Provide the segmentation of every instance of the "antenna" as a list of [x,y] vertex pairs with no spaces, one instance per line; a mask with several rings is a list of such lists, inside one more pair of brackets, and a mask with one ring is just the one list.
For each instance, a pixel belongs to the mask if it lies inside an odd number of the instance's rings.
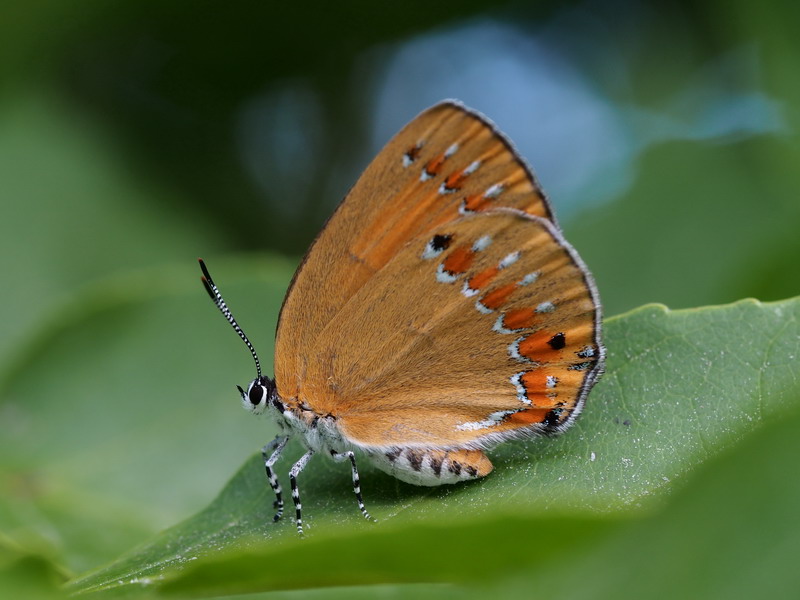
[[217,307],[249,349],[254,359],[257,371],[258,379],[262,377],[261,365],[254,347],[238,324],[224,300],[217,287],[214,283],[202,258],[198,259],[203,274],[202,281],[207,292]]

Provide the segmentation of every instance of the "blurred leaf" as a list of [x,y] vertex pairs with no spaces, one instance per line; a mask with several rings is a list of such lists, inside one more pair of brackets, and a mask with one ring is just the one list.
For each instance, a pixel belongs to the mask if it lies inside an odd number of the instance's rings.
[[[194,480],[182,493],[172,493],[181,477],[169,476],[160,499],[139,478],[163,449],[148,438],[169,439],[157,428],[170,421],[161,414],[153,421],[147,407],[163,405],[162,382],[182,359],[185,372],[175,371],[172,377],[197,378],[197,366],[215,358],[208,352],[192,364],[180,353],[185,342],[200,348],[204,332],[187,323],[184,343],[173,326],[188,314],[181,296],[198,299],[198,315],[213,319],[213,308],[204,302],[194,258],[200,253],[213,253],[220,245],[207,220],[195,213],[181,214],[169,208],[164,190],[139,182],[138,175],[94,119],[60,99],[44,84],[0,96],[0,173],[4,210],[0,225],[0,269],[4,277],[5,318],[0,322],[0,486],[5,492],[0,500],[0,527],[23,547],[81,571],[117,553],[205,504],[209,498],[191,496],[203,483],[195,473],[184,471],[184,480]],[[281,298],[292,268],[272,259],[275,270],[268,278]],[[137,316],[150,301],[172,304],[147,313],[146,323],[159,325],[158,332],[140,326]],[[227,475],[241,459],[220,465],[212,452],[210,462]],[[201,389],[200,381],[174,389],[171,397]],[[180,269],[142,270],[178,260],[184,265]],[[171,449],[165,453],[178,459],[181,453]]]
[[800,181],[796,169],[788,169],[781,158],[793,149],[791,138],[763,137],[736,143],[715,145],[693,142],[673,142],[654,147],[643,156],[639,177],[633,188],[620,201],[585,213],[565,226],[567,235],[585,257],[596,278],[608,314],[614,314],[654,300],[676,308],[730,302],[747,295],[772,301],[800,293],[800,271],[795,265],[800,246],[795,224],[800,222],[800,204],[797,200]]
[[42,556],[32,554],[20,549],[0,535],[0,598],[24,598],[28,600],[47,600],[53,598],[63,598],[67,595],[59,589],[68,576],[57,566]]
[[731,18],[728,22],[731,28],[728,33],[749,41],[757,38],[764,71],[763,84],[772,93],[784,101],[787,116],[791,123],[795,144],[794,156],[795,160],[800,149],[800,141],[796,133],[800,124],[800,81],[794,76],[800,55],[800,47],[794,26],[800,17],[800,6],[795,2],[780,0],[774,3],[766,4],[739,1],[734,4],[735,13],[730,14]]
[[[319,459],[311,463],[301,480],[304,507],[312,533],[299,540],[289,518],[272,525],[271,493],[265,485],[260,457],[252,457],[208,508],[104,569],[73,582],[73,589],[114,589],[178,576],[178,588],[220,593],[253,591],[288,587],[478,579],[506,570],[521,555],[534,564],[563,548],[574,551],[611,526],[596,515],[641,506],[644,499],[729,446],[770,416],[780,415],[798,403],[800,386],[795,367],[800,345],[800,299],[766,305],[749,299],[733,305],[671,312],[661,306],[649,306],[608,321],[606,337],[609,350],[608,373],[591,396],[585,415],[565,437],[504,445],[492,454],[497,469],[487,480],[459,486],[427,489],[407,485],[364,467],[361,482],[371,511],[383,523],[374,526],[362,521],[351,496],[347,470]],[[568,522],[540,518],[542,514],[574,516]],[[462,550],[479,538],[481,545],[465,557]],[[277,466],[282,474],[288,467],[288,459]]]
[[211,253],[221,246],[208,223],[196,213],[182,214],[170,209],[164,190],[142,184],[115,144],[102,134],[97,122],[58,99],[50,89],[42,86],[0,98],[0,178],[2,182],[3,217],[0,221],[0,269],[6,282],[3,289],[5,314],[14,316],[0,320],[0,381],[5,377],[27,337],[83,284],[126,269],[150,266],[178,259],[189,261],[201,251]]
[[[112,557],[207,504],[242,459],[270,437],[274,430],[240,410],[234,383],[246,383],[255,372],[247,352],[208,299],[199,282],[200,270],[193,259],[180,266],[134,271],[90,285],[41,325],[41,331],[16,349],[17,364],[0,389],[0,481],[0,529],[26,549],[52,557],[74,571],[83,571]],[[293,266],[273,257],[239,260],[236,265],[208,256],[211,267],[220,269],[218,278],[269,369],[273,326]]]

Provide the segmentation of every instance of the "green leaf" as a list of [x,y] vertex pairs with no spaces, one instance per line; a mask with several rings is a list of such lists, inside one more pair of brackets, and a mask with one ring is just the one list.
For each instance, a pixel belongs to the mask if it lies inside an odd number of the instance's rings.
[[[0,390],[2,413],[0,427],[0,529],[25,550],[47,556],[76,573],[97,566],[206,505],[247,455],[272,433],[263,420],[253,419],[242,410],[234,384],[249,381],[254,371],[249,354],[207,298],[199,281],[200,271],[193,259],[183,265],[130,272],[83,288],[74,301],[64,303],[29,341],[16,349],[17,361],[5,372]],[[236,261],[210,260],[250,334],[264,356],[265,368],[270,369],[271,335],[292,265],[273,256]]]
[[[747,300],[729,306],[677,311],[651,305],[607,321],[608,373],[590,396],[584,416],[563,437],[503,445],[491,454],[497,470],[485,480],[466,485],[427,489],[405,485],[366,466],[362,468],[362,485],[369,508],[381,523],[363,523],[351,494],[348,469],[319,460],[312,462],[299,481],[310,534],[299,540],[290,518],[273,525],[271,500],[259,456],[252,457],[208,508],[105,568],[72,581],[72,590],[118,590],[155,583],[187,593],[239,593],[273,589],[392,582],[448,582],[492,578],[522,561],[529,565],[552,565],[552,556],[579,554],[614,528],[616,522],[608,516],[650,513],[662,506],[665,488],[770,419],[791,411],[800,397],[800,384],[795,367],[800,345],[800,299],[768,304]],[[278,463],[278,473],[285,475],[290,458]]]
[[[584,549],[557,556],[543,567],[515,568],[515,573],[500,582],[491,582],[493,594],[513,598],[528,595],[537,580],[561,581],[565,583],[547,594],[547,598],[695,598],[727,600],[761,598],[797,598],[800,594],[800,573],[795,566],[800,552],[800,522],[797,518],[797,508],[800,504],[800,478],[796,477],[796,459],[800,454],[800,412],[795,408],[767,420],[767,425],[742,443],[693,473],[685,489],[679,490],[665,510],[648,518],[620,524],[616,531]],[[175,584],[186,586],[189,577],[184,577]]]

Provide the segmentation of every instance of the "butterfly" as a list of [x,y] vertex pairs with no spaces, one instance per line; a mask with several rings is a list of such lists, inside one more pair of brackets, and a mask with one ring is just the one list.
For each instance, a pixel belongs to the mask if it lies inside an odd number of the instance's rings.
[[257,353],[228,308],[202,260],[203,281],[209,295],[251,351],[258,375],[245,390],[238,386],[244,408],[253,413],[270,413],[281,433],[262,449],[267,478],[275,495],[276,521],[283,515],[283,491],[273,468],[290,438],[299,438],[306,451],[288,472],[298,532],[303,533],[302,509],[297,478],[315,453],[350,463],[355,495],[361,513],[370,520],[362,498],[357,461],[364,460],[403,481],[428,487],[484,477],[494,469],[485,451],[504,441],[562,433],[575,422],[591,389],[604,369],[605,350],[601,340],[601,303],[590,272],[560,231],[550,206],[529,167],[508,140],[487,118],[456,101],[444,101],[421,113],[389,141],[360,177],[313,243],[294,276],[282,306],[277,327],[273,379],[263,374]]

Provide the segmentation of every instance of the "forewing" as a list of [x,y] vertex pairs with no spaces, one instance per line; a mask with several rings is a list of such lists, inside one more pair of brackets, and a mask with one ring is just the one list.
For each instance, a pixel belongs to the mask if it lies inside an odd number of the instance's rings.
[[578,414],[588,391],[602,369],[604,351],[599,337],[600,307],[591,278],[577,256],[550,221],[514,210],[496,210],[444,223],[413,239],[349,299],[346,310],[337,313],[303,353],[307,362],[298,397],[321,414],[333,414],[341,431],[354,443],[370,447],[413,446],[457,447],[484,446],[513,437],[556,432],[566,428]]
[[322,331],[353,296],[411,240],[455,219],[503,206],[511,207],[552,220],[551,212],[529,169],[513,150],[511,144],[487,119],[454,102],[444,102],[422,113],[391,140],[368,167],[329,221],[307,254],[290,287],[280,315],[275,352],[275,375],[279,394],[286,399],[296,398],[304,384],[310,364],[308,351]]

